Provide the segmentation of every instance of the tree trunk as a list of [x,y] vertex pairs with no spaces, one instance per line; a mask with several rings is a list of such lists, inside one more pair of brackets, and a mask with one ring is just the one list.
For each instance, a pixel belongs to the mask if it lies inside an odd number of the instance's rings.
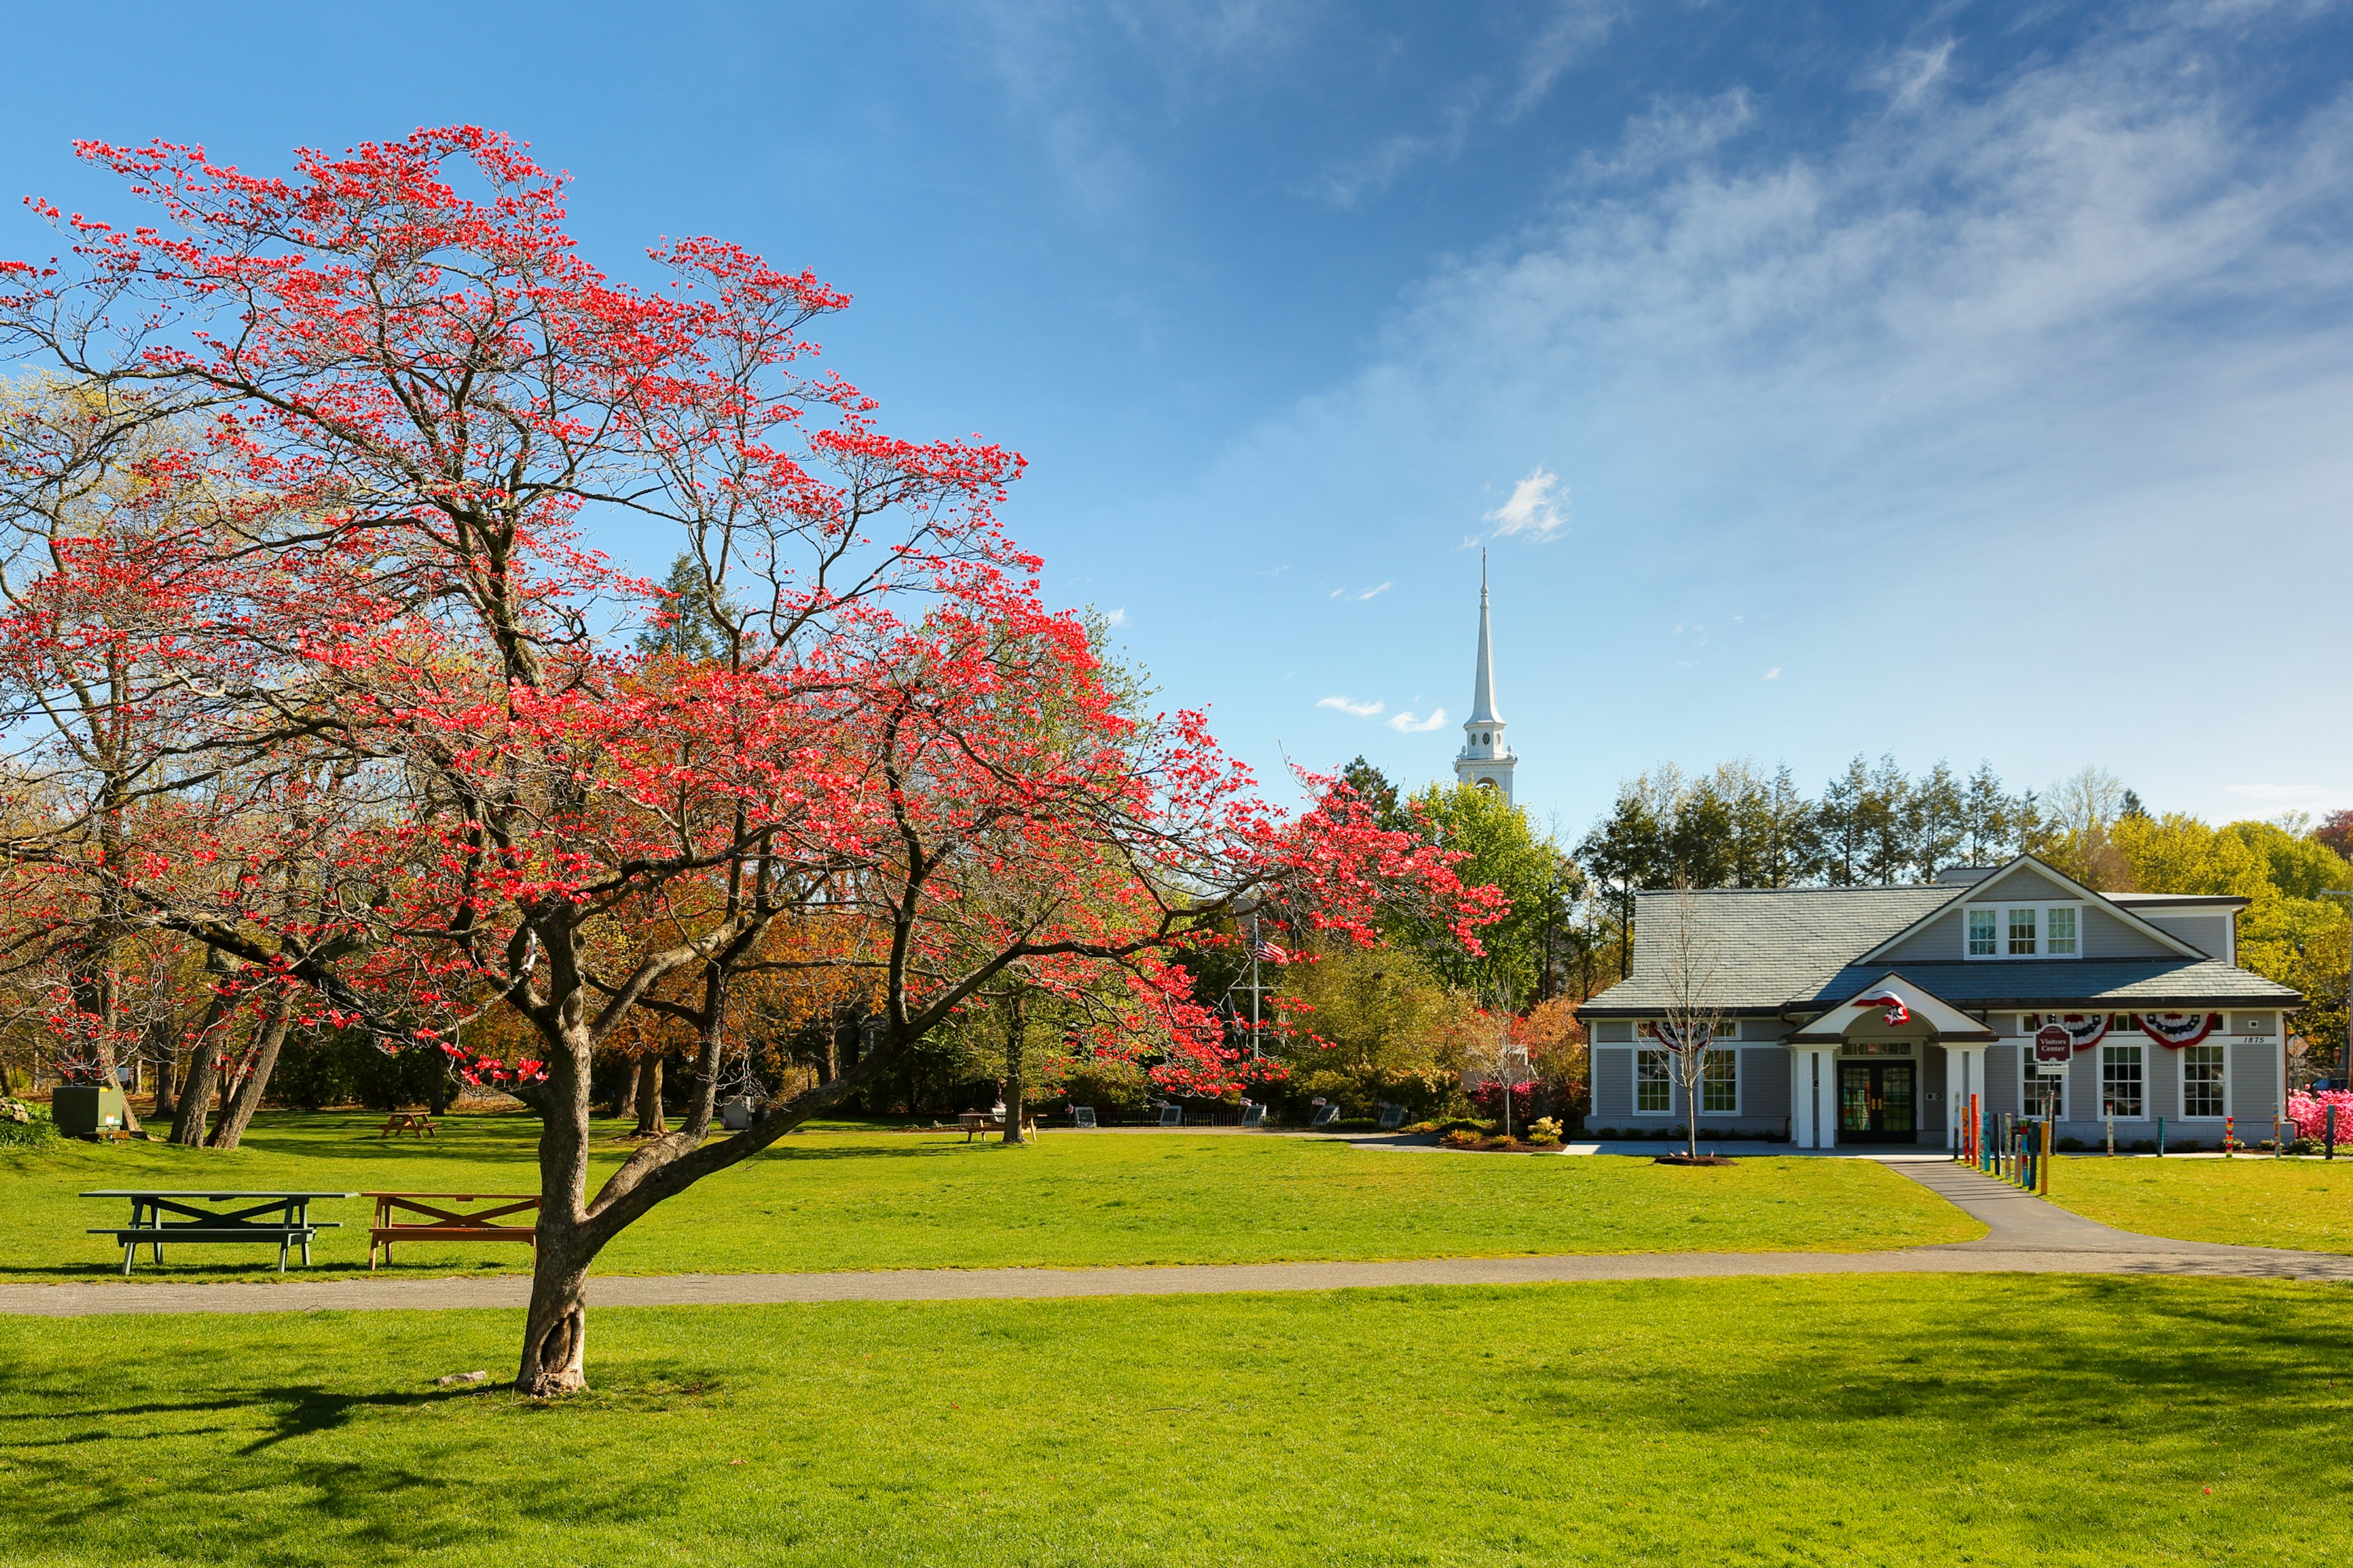
[[638,1067],[633,1060],[625,1066],[615,1099],[612,1114],[615,1119],[634,1119],[637,1113],[637,1091]]
[[217,1079],[217,1066],[221,1047],[218,1036],[233,1004],[222,990],[235,963],[215,948],[207,952],[206,973],[215,988],[196,1028],[186,1076],[182,1082],[169,1142],[185,1147],[202,1147],[205,1142],[206,1125]]
[[217,1056],[219,1046],[207,1036],[200,1038],[197,1049],[193,1054],[186,1080],[180,1089],[169,1142],[189,1148],[203,1147],[206,1142],[206,1125],[218,1079]]
[[1017,1000],[1008,1004],[1006,1115],[1002,1142],[1009,1146],[1027,1142],[1022,1128],[1022,1113],[1026,1092],[1026,1021],[1020,1003]]
[[209,1148],[236,1149],[261,1101],[293,1018],[297,1000],[291,990],[282,990],[264,1024],[248,1069],[222,1110],[220,1121],[206,1142]]
[[443,1058],[441,1069],[435,1079],[429,1095],[428,1103],[430,1113],[435,1116],[445,1115],[453,1099],[455,1088],[454,1078],[448,1058]]
[[514,1385],[516,1392],[528,1397],[547,1398],[585,1390],[586,1279],[595,1251],[583,1229],[561,1221],[552,1226],[543,1203],[535,1246],[533,1286],[521,1362]]
[[155,1091],[153,1116],[157,1122],[172,1122],[176,1113],[178,1065],[176,1046],[167,1026],[159,1032],[154,1043],[155,1065]]
[[663,1059],[659,1052],[649,1052],[638,1062],[636,1093],[637,1119],[635,1135],[642,1137],[663,1135],[669,1131],[662,1099]]

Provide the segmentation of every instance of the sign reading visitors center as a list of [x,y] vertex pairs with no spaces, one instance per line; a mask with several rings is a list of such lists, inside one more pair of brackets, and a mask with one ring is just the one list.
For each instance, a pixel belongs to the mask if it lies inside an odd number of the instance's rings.
[[2073,1053],[2072,1038],[2066,1027],[2058,1025],[2048,1025],[2040,1029],[2034,1038],[2034,1059],[2041,1063],[2066,1063]]

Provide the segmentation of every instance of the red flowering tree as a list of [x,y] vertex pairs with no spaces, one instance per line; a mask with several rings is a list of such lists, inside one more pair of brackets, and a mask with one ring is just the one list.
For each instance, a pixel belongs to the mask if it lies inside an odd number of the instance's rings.
[[[641,290],[590,268],[564,232],[563,184],[502,136],[458,127],[299,161],[293,179],[250,176],[184,146],[80,146],[161,210],[157,226],[122,229],[42,208],[70,235],[71,259],[0,265],[0,333],[96,398],[190,433],[173,457],[214,498],[204,559],[227,574],[195,687],[221,697],[181,725],[174,827],[128,861],[24,855],[49,881],[301,986],[319,1012],[367,1025],[389,1048],[434,1047],[485,1006],[521,1021],[531,1052],[463,1058],[468,1076],[510,1087],[542,1117],[540,1241],[517,1387],[542,1395],[585,1384],[585,1275],[600,1247],[659,1201],[748,1155],[873,1079],[1009,969],[1048,989],[1120,982],[1131,1029],[1150,1025],[1168,1081],[1218,1087],[1241,1069],[1174,961],[1246,898],[1366,942],[1377,905],[1400,897],[1437,910],[1465,940],[1496,911],[1424,843],[1383,830],[1342,790],[1295,817],[1271,811],[1192,712],[1152,720],[1124,712],[1076,617],[1052,612],[993,515],[1021,460],[981,441],[907,442],[880,431],[871,400],[817,364],[806,328],[847,297],[716,240],[674,241],[649,253],[669,284]],[[710,1136],[731,985],[800,961],[869,975],[882,1000],[881,1036],[850,1072],[759,1112],[747,1131]],[[586,1183],[591,1052],[649,1009],[691,1029],[698,1043],[689,1111],[591,1194]],[[248,864],[292,757],[333,756],[353,770],[332,809],[307,819],[325,869],[300,900]],[[584,511],[671,529],[696,566],[691,602],[623,575],[575,542]],[[705,639],[625,635],[692,613],[716,629]],[[764,942],[785,918],[828,941]]]

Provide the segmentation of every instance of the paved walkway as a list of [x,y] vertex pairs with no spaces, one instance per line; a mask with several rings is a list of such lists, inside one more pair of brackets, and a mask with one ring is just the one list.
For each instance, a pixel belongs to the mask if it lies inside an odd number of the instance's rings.
[[[1969,1243],[1864,1253],[1714,1252],[1064,1269],[1017,1268],[593,1278],[591,1306],[728,1305],[870,1300],[955,1300],[1309,1290],[1388,1286],[1506,1284],[1744,1276],[2000,1272],[2125,1274],[2353,1281],[2353,1256],[2228,1246],[2142,1237],[2100,1225],[1946,1160],[1898,1159],[1886,1163],[1988,1225],[1988,1237]],[[176,1284],[148,1282],[0,1285],[0,1314],[50,1316],[142,1313],[521,1308],[527,1303],[528,1279],[510,1276],[484,1279],[341,1280],[277,1284]]]

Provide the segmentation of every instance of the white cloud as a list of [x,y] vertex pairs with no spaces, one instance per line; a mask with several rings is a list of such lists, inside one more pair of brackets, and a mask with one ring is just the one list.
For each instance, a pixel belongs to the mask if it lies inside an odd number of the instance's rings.
[[1567,526],[1567,520],[1561,510],[1567,500],[1567,493],[1556,476],[1539,465],[1515,485],[1511,495],[1500,507],[1484,514],[1484,521],[1494,524],[1493,535],[1497,537],[1526,536],[1535,542],[1546,542]]
[[2345,792],[2310,784],[2234,784],[2225,786],[2229,793],[2256,801],[2267,803],[2308,803],[2335,798]]
[[1318,700],[1316,707],[1335,710],[1359,717],[1367,718],[1377,716],[1385,710],[1386,705],[1383,701],[1358,702],[1353,701],[1344,695],[1331,695]]
[[1103,618],[1106,624],[1113,627],[1124,626],[1127,620],[1127,613],[1124,606],[1107,612]]
[[1775,680],[1781,675],[1781,667],[1777,666],[1767,670],[1761,679],[1765,680]]
[[1394,586],[1394,581],[1386,581],[1377,586],[1355,595],[1356,602],[1368,601]]
[[1441,727],[1447,721],[1446,710],[1441,707],[1432,710],[1427,719],[1418,720],[1410,710],[1399,712],[1388,721],[1389,727],[1402,733],[1415,733],[1430,731]]

